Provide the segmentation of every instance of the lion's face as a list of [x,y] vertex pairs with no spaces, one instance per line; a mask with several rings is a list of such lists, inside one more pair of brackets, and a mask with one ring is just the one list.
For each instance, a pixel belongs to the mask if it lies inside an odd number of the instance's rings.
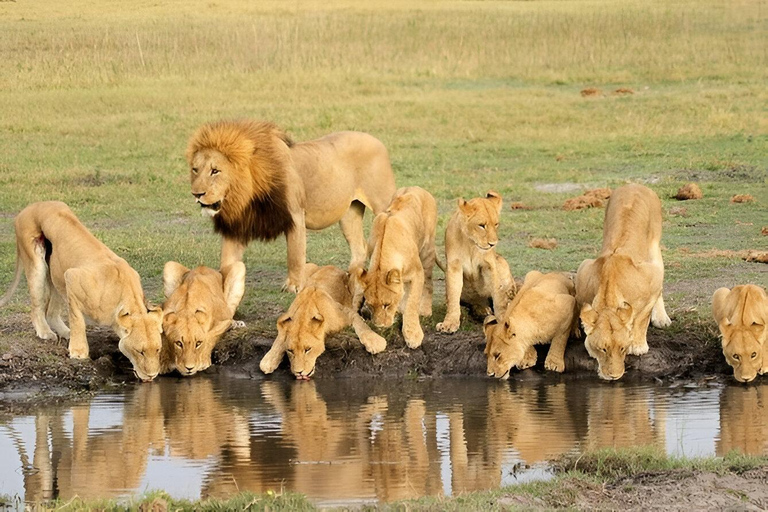
[[139,308],[132,310],[123,307],[118,311],[116,321],[118,333],[120,337],[119,350],[131,361],[134,371],[138,378],[145,382],[150,381],[156,377],[160,370],[160,354],[162,346],[162,341],[161,337],[162,329],[163,312],[159,307]]
[[393,323],[400,303],[404,295],[404,288],[400,270],[394,269],[386,272],[380,270],[375,272],[363,272],[360,279],[365,288],[364,295],[365,302],[371,310],[374,324],[378,327],[390,327]]
[[232,184],[232,179],[237,176],[230,161],[221,153],[213,149],[204,149],[195,153],[191,158],[190,167],[191,191],[196,200],[200,205],[203,213],[212,216],[218,214]]
[[625,371],[625,357],[632,342],[631,335],[632,324],[631,319],[632,309],[629,304],[625,303],[617,309],[608,308],[602,309],[599,313],[588,304],[584,305],[581,312],[581,319],[586,336],[585,346],[589,354],[598,361],[598,374],[600,378],[607,380],[616,380],[622,377]]
[[163,336],[166,347],[165,353],[169,354],[177,371],[183,375],[192,375],[211,366],[211,354],[219,339],[230,326],[234,312],[244,293],[245,267],[240,261],[220,271],[201,266],[191,271],[177,262],[167,262],[163,273],[164,291],[167,298],[164,304]]
[[466,201],[459,199],[459,207],[464,217],[466,234],[471,241],[481,250],[491,250],[498,242],[498,235],[499,217],[502,204],[502,198],[496,193],[490,190],[485,198],[476,198]]
[[290,363],[292,372],[298,379],[308,380],[314,373],[317,358],[324,352],[326,331],[325,320],[324,316],[316,308],[311,312],[306,312],[293,317],[287,312],[278,319],[278,336],[285,335],[286,345],[286,350]]
[[484,329],[486,340],[486,347],[484,352],[487,359],[487,376],[494,377],[505,380],[508,379],[512,367],[518,365],[522,360],[524,356],[524,351],[522,345],[516,342],[517,333],[515,327],[507,321],[500,325],[494,316],[488,316],[484,322]]
[[720,326],[723,339],[723,352],[729,365],[733,367],[734,378],[741,382],[749,382],[755,379],[758,373],[762,373],[765,340],[761,341],[765,336],[765,326],[754,324],[747,326],[735,326],[726,324]]

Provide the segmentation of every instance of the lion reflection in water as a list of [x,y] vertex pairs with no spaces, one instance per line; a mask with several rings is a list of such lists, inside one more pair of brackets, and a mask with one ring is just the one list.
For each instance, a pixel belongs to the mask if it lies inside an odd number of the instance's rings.
[[768,423],[766,419],[768,415],[768,385],[742,387],[738,386],[726,386],[720,398],[720,429],[719,438],[716,442],[716,454],[722,457],[733,450],[750,455],[768,455]]

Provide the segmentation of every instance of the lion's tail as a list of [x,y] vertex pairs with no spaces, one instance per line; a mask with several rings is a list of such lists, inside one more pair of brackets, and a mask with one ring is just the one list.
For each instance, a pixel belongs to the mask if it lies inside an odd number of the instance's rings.
[[14,279],[10,287],[6,293],[0,298],[0,307],[4,306],[8,302],[15,292],[21,279],[22,269],[18,252],[18,247],[17,249],[17,253],[15,274]]

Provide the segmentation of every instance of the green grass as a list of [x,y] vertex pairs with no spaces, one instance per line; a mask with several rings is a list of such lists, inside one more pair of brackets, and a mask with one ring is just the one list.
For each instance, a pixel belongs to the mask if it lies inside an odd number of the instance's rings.
[[[161,270],[167,260],[218,266],[219,240],[191,200],[183,156],[187,139],[200,123],[221,118],[251,117],[276,121],[300,141],[345,128],[371,132],[388,146],[398,185],[421,185],[437,197],[440,210],[438,245],[442,247],[442,231],[458,196],[472,197],[494,188],[508,201],[522,201],[537,209],[503,212],[499,250],[519,278],[530,270],[572,270],[599,249],[603,210],[564,212],[558,206],[574,193],[544,193],[537,186],[555,183],[614,187],[631,180],[647,183],[661,196],[665,210],[679,205],[668,197],[682,184],[693,179],[703,185],[704,201],[684,203],[688,216],[665,215],[664,238],[668,285],[711,279],[765,284],[765,270],[734,258],[693,258],[690,252],[766,247],[759,228],[768,224],[768,124],[764,106],[768,103],[768,7],[762,2],[709,0],[693,2],[594,0],[515,2],[354,2],[350,0],[296,2],[192,1],[142,2],[79,0],[64,7],[53,0],[0,2],[0,215],[0,288],[10,283],[14,260],[12,217],[29,202],[50,199],[65,200],[93,232],[141,273],[149,298],[161,301]],[[251,244],[246,255],[249,285],[238,315],[260,330],[272,332],[277,311],[288,306],[292,297],[279,291],[285,275],[285,242]],[[337,227],[309,235],[309,261],[346,266],[349,251]],[[527,248],[531,237],[556,237],[560,246],[552,252]],[[727,199],[742,191],[755,195],[756,203],[732,206]],[[21,292],[4,314],[26,311],[26,293]],[[705,305],[713,291],[702,285],[693,302]],[[603,95],[583,98],[578,91],[587,86],[601,88]],[[620,96],[611,93],[618,87],[631,87],[636,94]],[[435,322],[444,311],[438,294]],[[673,297],[669,309],[685,306]]]

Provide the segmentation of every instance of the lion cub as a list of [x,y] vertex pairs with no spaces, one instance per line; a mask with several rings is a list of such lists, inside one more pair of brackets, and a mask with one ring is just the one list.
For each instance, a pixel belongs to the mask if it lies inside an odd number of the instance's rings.
[[435,238],[437,215],[436,201],[430,193],[419,187],[406,187],[397,190],[388,209],[375,217],[371,237],[373,249],[369,270],[356,269],[357,278],[362,287],[365,301],[372,310],[374,324],[379,327],[392,326],[397,310],[403,313],[403,335],[406,343],[411,349],[421,346],[424,336],[418,316],[431,316],[433,291],[432,274],[436,259]]
[[445,232],[446,272],[446,294],[447,310],[445,319],[436,326],[438,332],[453,333],[460,327],[460,302],[464,302],[474,309],[489,315],[489,298],[492,302],[494,312],[500,315],[505,309],[516,290],[515,283],[506,260],[495,252],[495,247],[498,242],[499,215],[502,207],[502,197],[494,191],[489,191],[485,198],[476,198],[466,201],[461,197],[458,201],[458,207],[450,219]]
[[306,268],[305,283],[286,313],[280,316],[277,321],[278,334],[271,348],[260,361],[260,369],[267,374],[271,373],[279,366],[284,354],[288,353],[292,371],[298,380],[308,380],[314,373],[317,359],[325,350],[325,336],[339,331],[351,325],[359,339],[368,352],[375,354],[385,350],[386,340],[371,330],[353,308],[353,292],[349,274],[333,266],[318,267],[308,262]]
[[589,354],[598,361],[598,375],[605,380],[618,380],[625,373],[625,358],[627,354],[643,355],[649,350],[646,338],[649,322],[658,327],[667,327],[671,322],[665,310],[662,292],[664,269],[660,245],[662,221],[661,203],[657,195],[645,186],[633,184],[617,188],[612,195],[605,213],[603,245],[598,258],[585,260],[577,270],[576,289],[581,318],[586,336],[585,345]]
[[713,294],[712,303],[713,314],[718,324],[722,337],[722,349],[728,363],[734,370],[734,377],[741,382],[750,382],[759,374],[768,374],[768,359],[765,348],[768,343],[768,330],[765,326],[768,322],[768,296],[763,288],[755,285],[739,285],[730,290],[726,288],[720,288]]
[[[26,275],[32,307],[32,322],[39,339],[55,340],[58,336],[69,339],[69,354],[71,358],[86,359],[90,356],[86,335],[86,317],[99,325],[110,326],[120,338],[118,348],[132,363],[135,374],[143,381],[149,381],[159,374],[163,314],[160,308],[147,306],[138,273],[88,231],[65,203],[53,201],[33,203],[22,210],[15,219],[17,250],[16,274],[12,286],[0,302],[1,306],[8,301],[19,284],[22,266]],[[62,315],[68,305],[69,328],[62,320]]]
[[176,369],[181,375],[190,376],[211,366],[211,353],[220,338],[229,328],[245,325],[232,319],[244,293],[245,283],[245,265],[241,262],[236,262],[219,272],[208,267],[201,266],[191,270],[176,262],[170,261],[165,264],[163,275],[164,292],[166,299],[163,305],[164,317],[163,324],[164,338],[161,373],[167,373]]
[[560,372],[565,371],[564,354],[568,338],[572,332],[575,336],[578,331],[578,318],[576,306],[575,289],[572,280],[562,273],[553,273],[543,274],[537,271],[531,271],[525,277],[524,283],[512,302],[508,306],[500,324],[495,316],[488,316],[483,324],[486,338],[487,375],[507,380],[512,366],[524,369],[534,366],[538,357],[534,345],[551,343],[545,363],[545,369]]

